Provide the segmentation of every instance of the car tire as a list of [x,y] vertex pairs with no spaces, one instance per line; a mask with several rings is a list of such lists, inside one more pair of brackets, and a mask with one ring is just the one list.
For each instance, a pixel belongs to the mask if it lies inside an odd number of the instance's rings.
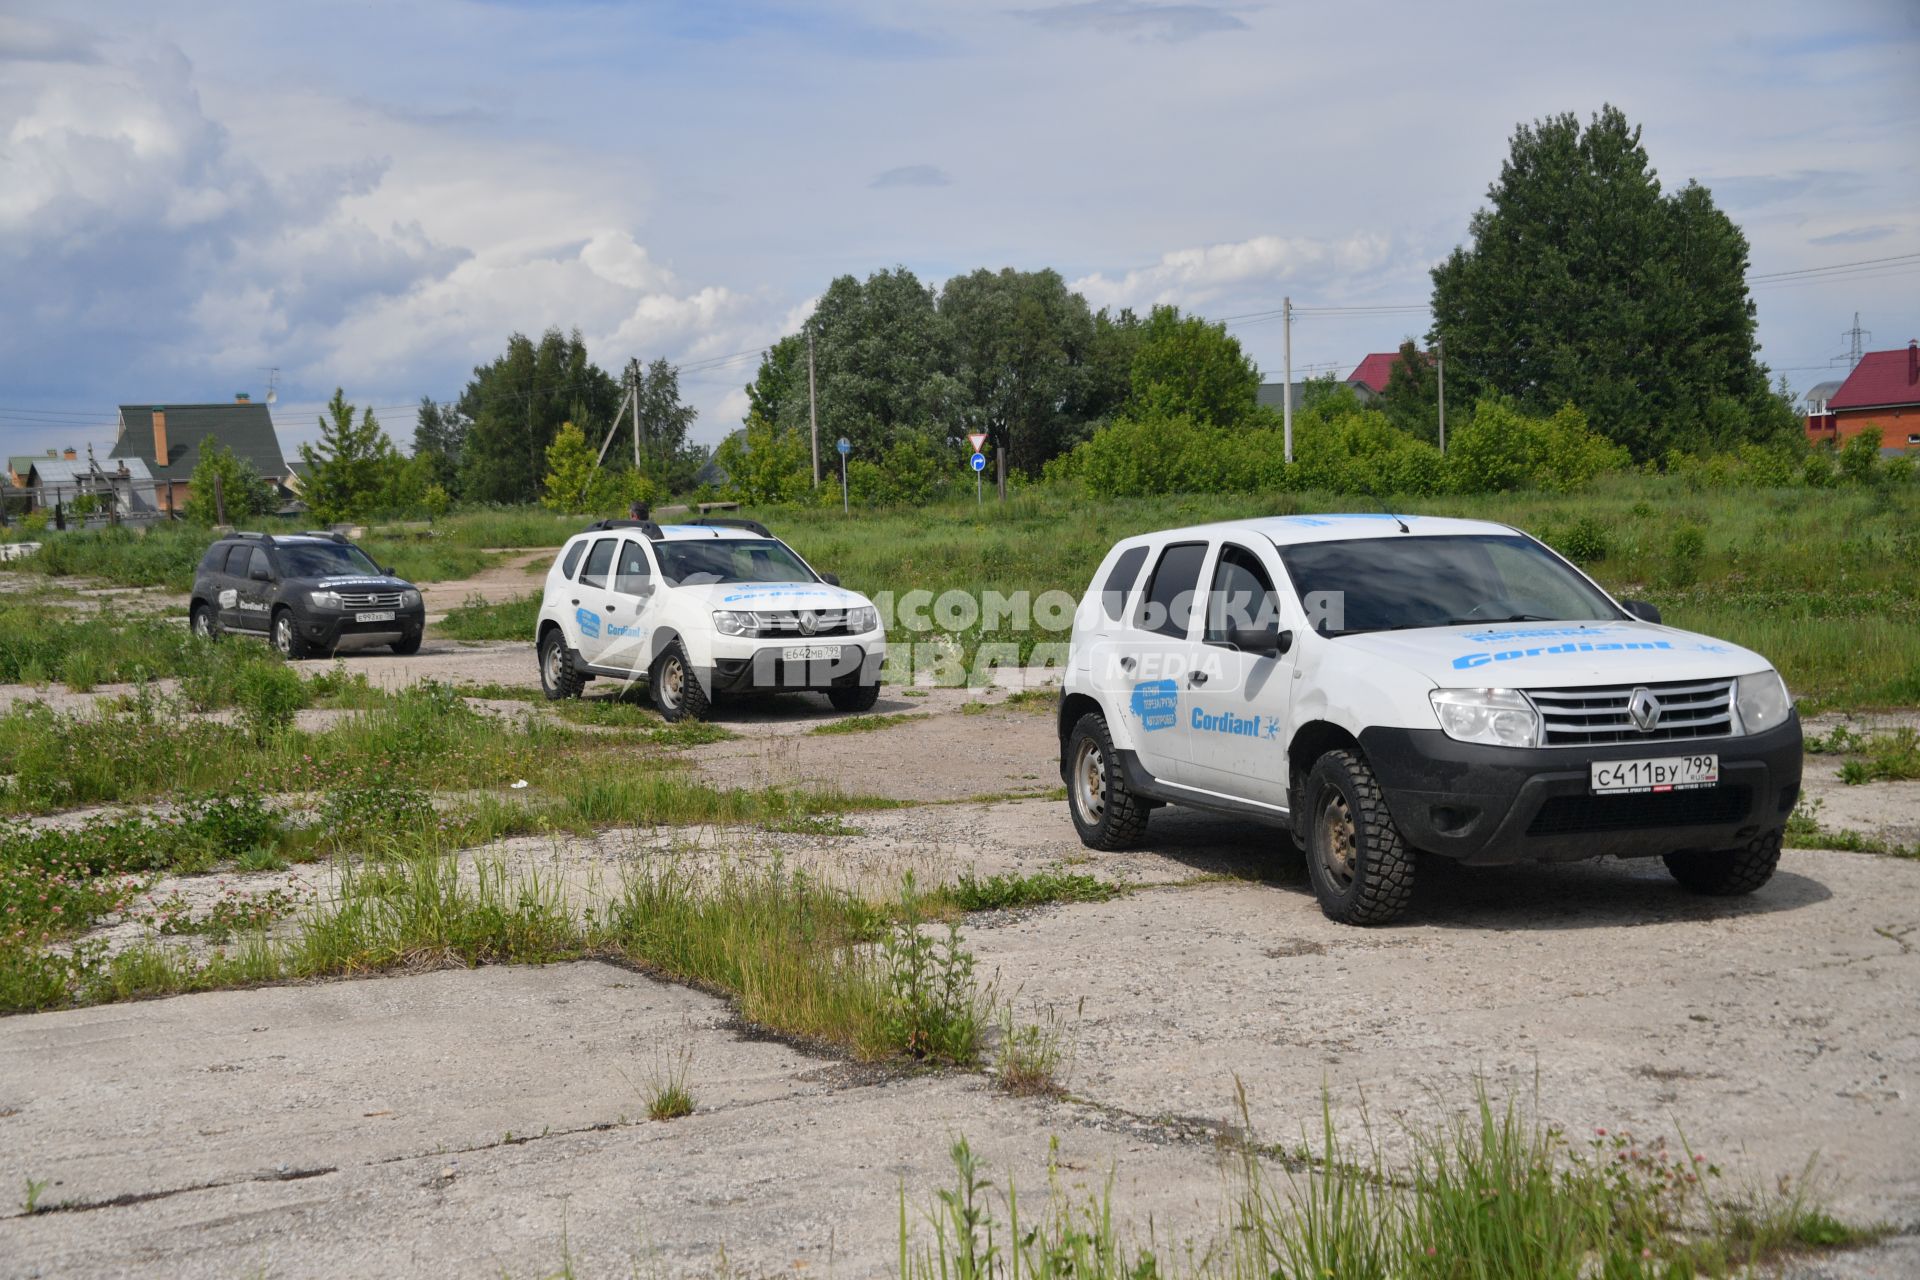
[[424,634],[419,634],[404,638],[390,646],[392,652],[401,656],[409,656],[415,654],[420,650]]
[[556,626],[549,630],[541,642],[539,650],[539,661],[542,691],[548,701],[580,698],[586,681],[576,670],[571,660],[571,653],[563,632]]
[[271,640],[274,647],[289,661],[297,661],[310,657],[315,650],[301,633],[290,609],[282,608],[274,613],[271,623]]
[[1414,858],[1393,821],[1377,779],[1358,751],[1334,750],[1318,758],[1305,784],[1307,821],[1306,857],[1311,883],[1325,916],[1337,922],[1354,926],[1386,923],[1401,913],[1411,901],[1414,878]]
[[194,635],[210,642],[218,639],[221,633],[216,616],[210,606],[200,603],[193,606],[190,617],[191,630]]
[[655,662],[649,674],[649,687],[656,707],[667,722],[706,719],[712,706],[706,690],[691,665],[682,644],[676,640]]
[[1778,865],[1782,847],[1782,831],[1775,830],[1757,837],[1746,846],[1731,850],[1678,852],[1666,854],[1663,860],[1672,877],[1688,891],[1709,896],[1738,896],[1754,892],[1768,882]]
[[852,713],[868,712],[876,705],[879,695],[879,683],[830,688],[827,693],[832,706],[838,711]]
[[1072,819],[1084,846],[1103,851],[1119,851],[1135,846],[1145,833],[1150,805],[1129,788],[1104,718],[1095,711],[1082,716],[1068,735],[1066,758],[1067,801]]

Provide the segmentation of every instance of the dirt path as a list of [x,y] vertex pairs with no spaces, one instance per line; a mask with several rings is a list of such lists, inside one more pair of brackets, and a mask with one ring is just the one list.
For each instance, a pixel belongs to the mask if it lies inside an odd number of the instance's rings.
[[499,603],[539,592],[543,575],[557,551],[558,547],[530,550],[518,549],[492,552],[501,558],[469,578],[420,584],[429,626],[444,619],[446,612],[476,597],[487,603]]

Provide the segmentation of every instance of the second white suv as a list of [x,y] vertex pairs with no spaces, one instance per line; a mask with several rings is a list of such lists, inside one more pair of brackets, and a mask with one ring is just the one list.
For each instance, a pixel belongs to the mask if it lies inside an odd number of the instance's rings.
[[679,525],[627,520],[602,520],[568,541],[547,574],[535,635],[543,690],[549,699],[579,696],[586,681],[598,677],[647,680],[654,703],[668,721],[705,717],[717,692],[823,691],[837,710],[868,711],[877,700],[886,642],[877,610],[865,596],[839,587],[834,575],[818,573],[788,546],[755,521],[710,518]]
[[1189,805],[1288,829],[1304,851],[1312,884],[1327,916],[1353,925],[1385,922],[1410,902],[1417,851],[1475,864],[1659,855],[1684,888],[1719,895],[1753,892],[1773,874],[1802,776],[1802,731],[1784,682],[1764,657],[1730,643],[1664,626],[1651,604],[1617,601],[1550,548],[1506,525],[1409,515],[1298,515],[1201,526],[1124,539],[1109,552],[1077,614],[1058,727],[1070,814],[1085,844],[1108,850],[1138,841],[1154,806]]

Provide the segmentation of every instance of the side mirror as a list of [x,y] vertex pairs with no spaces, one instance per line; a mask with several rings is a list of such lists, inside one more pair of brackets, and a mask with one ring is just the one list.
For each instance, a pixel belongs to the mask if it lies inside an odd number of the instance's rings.
[[1259,656],[1282,656],[1291,650],[1293,631],[1255,627],[1231,629],[1228,634],[1228,642],[1242,651]]
[[840,580],[836,574],[830,573],[822,573],[820,576],[823,582],[829,585],[837,587],[840,585]]
[[381,569],[382,574],[390,577],[395,576],[395,570],[393,566],[388,566]]
[[271,571],[264,567],[255,566],[250,569],[249,578],[254,581],[267,582],[272,581]]
[[1632,616],[1642,621],[1658,625],[1662,620],[1659,608],[1648,602],[1636,600],[1626,600],[1621,602],[1623,608]]

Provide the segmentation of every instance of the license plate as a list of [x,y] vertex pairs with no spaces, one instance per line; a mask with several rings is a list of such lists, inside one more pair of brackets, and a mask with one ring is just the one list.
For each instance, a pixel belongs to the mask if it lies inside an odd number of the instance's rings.
[[782,658],[788,662],[838,659],[842,649],[837,645],[815,645],[813,646],[787,646],[782,649]]
[[395,613],[391,611],[375,611],[371,612],[360,612],[355,615],[355,621],[359,623],[382,622],[392,622],[395,618]]
[[1716,753],[1675,757],[1597,762],[1591,763],[1591,789],[1594,794],[1674,791],[1715,786],[1719,780],[1719,759]]

